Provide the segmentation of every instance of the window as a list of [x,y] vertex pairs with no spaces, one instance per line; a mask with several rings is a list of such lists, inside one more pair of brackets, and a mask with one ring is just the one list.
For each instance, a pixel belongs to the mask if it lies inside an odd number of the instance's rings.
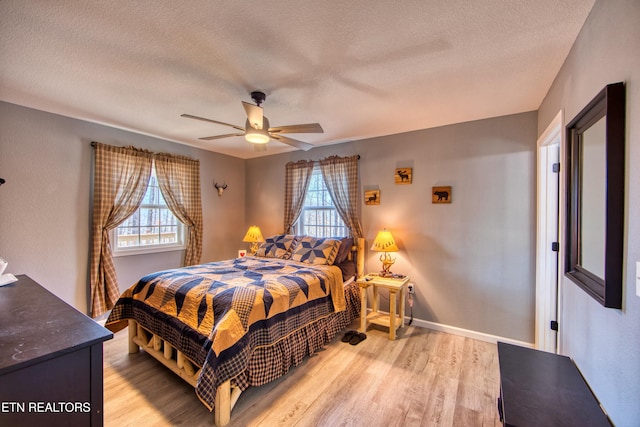
[[160,190],[155,172],[155,167],[153,167],[147,189],[138,210],[115,229],[112,235],[112,239],[114,250],[114,255],[127,255],[180,249],[184,248],[183,225],[168,208]]
[[316,167],[312,174],[300,217],[297,223],[297,229],[299,234],[308,235],[321,238],[324,237],[345,237],[349,235],[349,231],[337,211],[325,184],[321,171]]

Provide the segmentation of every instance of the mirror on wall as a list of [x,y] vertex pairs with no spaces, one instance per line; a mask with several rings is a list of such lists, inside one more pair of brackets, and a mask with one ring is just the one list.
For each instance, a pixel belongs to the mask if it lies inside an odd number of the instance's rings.
[[625,117],[625,90],[623,82],[606,86],[567,126],[567,212],[565,274],[574,282],[605,307],[620,308],[622,304],[624,215]]

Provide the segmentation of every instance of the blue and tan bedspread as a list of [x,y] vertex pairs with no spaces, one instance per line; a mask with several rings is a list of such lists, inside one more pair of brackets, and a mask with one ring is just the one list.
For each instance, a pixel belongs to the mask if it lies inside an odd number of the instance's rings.
[[195,391],[205,405],[213,410],[216,388],[227,380],[237,378],[245,370],[255,348],[271,345],[317,320],[345,309],[345,298],[341,270],[336,266],[315,265],[271,258],[248,257],[158,272],[145,276],[122,294],[105,325],[114,332],[126,327],[128,319],[134,319],[146,328],[164,338],[203,368]]

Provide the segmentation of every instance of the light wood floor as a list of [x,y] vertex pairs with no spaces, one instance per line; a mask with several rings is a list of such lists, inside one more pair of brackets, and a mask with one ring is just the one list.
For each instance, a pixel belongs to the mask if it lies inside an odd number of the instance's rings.
[[[388,332],[383,329],[368,329],[368,338],[357,346],[341,343],[341,333],[321,351],[282,378],[264,386],[250,388],[242,394],[231,416],[231,426],[464,426],[499,426],[495,400],[500,390],[496,345],[461,337],[414,327],[401,329],[397,341],[388,341]],[[213,424],[213,416],[200,402],[192,388],[144,352],[132,355],[127,354],[127,333],[125,329],[104,345],[105,390],[104,418],[106,427],[141,426],[204,426]]]

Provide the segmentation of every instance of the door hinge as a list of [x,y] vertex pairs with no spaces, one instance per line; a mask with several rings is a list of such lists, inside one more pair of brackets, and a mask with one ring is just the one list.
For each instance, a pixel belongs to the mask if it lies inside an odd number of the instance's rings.
[[557,321],[553,320],[550,323],[550,329],[556,331],[558,331],[558,326],[559,326]]
[[555,252],[558,252],[559,250],[559,242],[552,242],[551,246],[551,250]]
[[560,163],[554,163],[552,166],[552,172],[556,173],[560,172]]

